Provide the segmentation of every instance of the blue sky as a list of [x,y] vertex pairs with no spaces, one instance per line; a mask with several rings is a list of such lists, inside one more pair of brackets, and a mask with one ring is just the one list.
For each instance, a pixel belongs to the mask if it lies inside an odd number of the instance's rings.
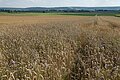
[[0,7],[56,7],[61,6],[59,7],[66,6],[78,6],[87,7],[91,7],[106,6],[120,6],[120,0],[0,0]]

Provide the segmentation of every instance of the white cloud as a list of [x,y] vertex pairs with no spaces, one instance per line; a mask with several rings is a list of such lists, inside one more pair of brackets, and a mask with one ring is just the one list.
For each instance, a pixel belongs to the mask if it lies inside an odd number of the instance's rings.
[[0,0],[0,7],[23,7],[38,6],[120,6],[120,0]]

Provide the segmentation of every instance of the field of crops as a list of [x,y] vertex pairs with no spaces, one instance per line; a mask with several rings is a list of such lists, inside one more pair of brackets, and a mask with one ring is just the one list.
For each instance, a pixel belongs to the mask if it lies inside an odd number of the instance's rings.
[[16,12],[10,13],[4,12],[0,12],[0,15],[4,16],[2,15],[6,16],[10,15],[8,16],[52,16],[59,15],[72,16],[96,16],[94,15],[101,16],[114,16],[118,17],[119,15],[119,13],[112,13],[114,12],[105,13],[103,12],[104,13],[100,12],[102,13],[98,12],[88,12],[74,13],[70,12],[66,13],[58,12],[60,13],[55,12],[57,13],[53,12],[54,13],[50,12],[52,13],[47,13],[33,12],[22,12],[14,13]]
[[120,18],[114,17],[91,16],[59,16],[61,15],[57,16],[49,16],[42,15],[44,16],[0,16],[0,80],[120,80]]
[[120,14],[116,14],[116,17],[120,17]]

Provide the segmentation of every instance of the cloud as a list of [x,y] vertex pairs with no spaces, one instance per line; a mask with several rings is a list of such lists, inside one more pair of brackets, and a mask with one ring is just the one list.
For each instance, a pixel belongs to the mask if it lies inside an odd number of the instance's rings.
[[28,7],[37,6],[35,7],[42,6],[49,6],[47,7],[52,6],[120,6],[120,0],[0,0],[0,7]]

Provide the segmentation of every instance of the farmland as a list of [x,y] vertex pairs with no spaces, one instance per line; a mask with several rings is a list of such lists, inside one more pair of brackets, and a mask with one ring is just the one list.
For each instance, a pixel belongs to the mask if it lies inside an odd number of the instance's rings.
[[96,16],[94,15],[101,16],[114,16],[119,17],[119,13],[111,12],[106,13],[108,12],[83,12],[79,13],[71,12],[64,13],[66,12],[50,12],[46,13],[36,12],[10,12],[12,13],[4,12],[0,12],[0,16],[9,16],[7,15],[12,16],[51,16],[60,15],[64,16],[62,15],[69,16]]
[[1,15],[0,18],[0,80],[119,80],[120,78],[120,19],[119,17],[109,16],[88,16],[58,15],[50,16],[52,15],[32,16],[20,15],[16,16],[12,15],[5,16],[7,15]]

